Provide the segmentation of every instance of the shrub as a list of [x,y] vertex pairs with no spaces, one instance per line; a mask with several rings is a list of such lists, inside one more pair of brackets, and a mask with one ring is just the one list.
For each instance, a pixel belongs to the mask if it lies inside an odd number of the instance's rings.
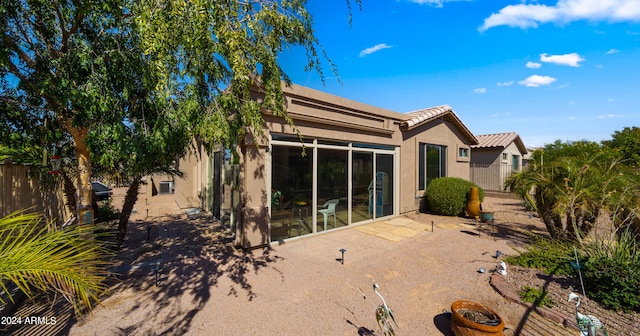
[[591,298],[599,302],[608,309],[621,310],[626,312],[633,311],[640,312],[640,284],[640,266],[637,264],[631,264],[621,263],[615,260],[607,258],[598,258],[596,259],[589,259],[585,265],[583,275],[586,288]]
[[611,309],[640,312],[640,274],[640,248],[635,234],[629,230],[624,230],[616,242],[609,242],[602,240],[598,240],[587,245],[585,251],[589,258],[585,264],[584,277],[585,285],[592,298]]
[[[478,186],[461,178],[445,177],[433,179],[426,188],[425,194],[429,210],[434,214],[452,216],[458,216],[463,214],[467,203],[469,192],[471,187],[476,187]],[[484,191],[478,187],[480,202],[484,201]]]
[[557,240],[551,240],[532,235],[531,246],[525,251],[518,251],[519,255],[509,256],[505,257],[505,262],[514,265],[530,268],[543,269],[546,274],[571,275],[575,273],[571,267],[571,261],[575,260],[572,246]]
[[524,286],[523,290],[517,292],[524,302],[532,303],[537,307],[541,307],[543,306],[548,307],[552,307],[556,305],[556,302],[547,296],[548,292],[547,290],[538,288],[533,288],[529,286]]
[[95,223],[101,223],[119,219],[120,215],[120,213],[109,204],[104,204],[96,209],[94,216],[95,220]]

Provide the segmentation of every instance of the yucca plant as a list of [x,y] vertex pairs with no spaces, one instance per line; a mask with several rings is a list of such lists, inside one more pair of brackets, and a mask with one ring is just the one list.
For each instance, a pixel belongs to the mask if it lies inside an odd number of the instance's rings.
[[51,223],[43,223],[41,216],[36,213],[27,213],[23,209],[0,219],[0,289],[9,295],[9,300],[14,301],[8,288],[12,283],[29,298],[41,291],[52,291],[61,295],[72,305],[77,314],[81,314],[84,308],[90,309],[93,303],[99,302],[99,296],[107,289],[104,281],[108,274],[108,263],[105,261],[109,251],[103,240],[97,239],[94,233],[95,226],[73,226],[63,229],[58,229]]

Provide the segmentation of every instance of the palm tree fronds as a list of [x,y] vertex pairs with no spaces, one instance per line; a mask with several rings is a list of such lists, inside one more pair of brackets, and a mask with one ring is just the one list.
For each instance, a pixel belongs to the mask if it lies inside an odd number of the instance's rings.
[[[14,284],[29,297],[33,296],[35,290],[54,291],[60,294],[72,304],[78,314],[83,307],[91,308],[93,302],[99,300],[99,295],[107,289],[103,281],[109,274],[107,270],[108,264],[104,258],[110,253],[104,242],[96,238],[93,226],[73,226],[63,229],[50,231],[51,227],[43,223],[39,214],[19,211],[0,219],[0,283],[0,288],[8,294],[7,286],[9,282]],[[9,293],[9,300],[14,300]]]

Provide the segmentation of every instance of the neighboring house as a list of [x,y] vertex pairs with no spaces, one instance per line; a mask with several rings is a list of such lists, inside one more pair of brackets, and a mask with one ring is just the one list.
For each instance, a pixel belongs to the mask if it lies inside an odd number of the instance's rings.
[[523,157],[522,164],[522,168],[525,169],[527,168],[530,162],[533,162],[533,154],[536,150],[540,150],[542,148],[533,148],[529,147],[528,149],[527,147],[527,155],[526,153]]
[[523,166],[523,159],[528,152],[526,148],[518,134],[514,132],[509,133],[489,134],[476,136],[478,144],[471,146],[471,181],[485,190],[492,191],[504,191],[504,181],[515,171],[521,171]]
[[[437,177],[448,176],[470,179],[469,163],[472,145],[477,145],[478,141],[447,104],[404,114],[368,105],[297,85],[283,88],[288,113],[295,123],[295,129],[283,120],[268,113],[264,113],[265,125],[264,136],[249,133],[236,148],[237,155],[230,155],[222,149],[209,155],[201,152],[180,161],[180,168],[187,173],[187,180],[176,179],[174,183],[176,199],[181,207],[201,207],[222,218],[230,217],[231,228],[235,231],[237,244],[247,247],[252,247],[350,225],[366,223],[381,218],[419,210],[424,202],[424,191],[429,181]],[[255,91],[255,98],[260,100],[260,94]]]

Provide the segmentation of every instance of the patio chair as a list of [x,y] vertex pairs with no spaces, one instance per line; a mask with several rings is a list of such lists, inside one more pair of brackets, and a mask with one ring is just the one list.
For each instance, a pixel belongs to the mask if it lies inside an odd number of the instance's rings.
[[327,220],[329,215],[333,215],[334,219],[334,229],[336,226],[336,216],[335,209],[338,203],[339,203],[339,199],[332,199],[327,201],[321,206],[325,209],[321,209],[317,211],[322,214],[324,218],[324,229],[326,232],[327,228]]

